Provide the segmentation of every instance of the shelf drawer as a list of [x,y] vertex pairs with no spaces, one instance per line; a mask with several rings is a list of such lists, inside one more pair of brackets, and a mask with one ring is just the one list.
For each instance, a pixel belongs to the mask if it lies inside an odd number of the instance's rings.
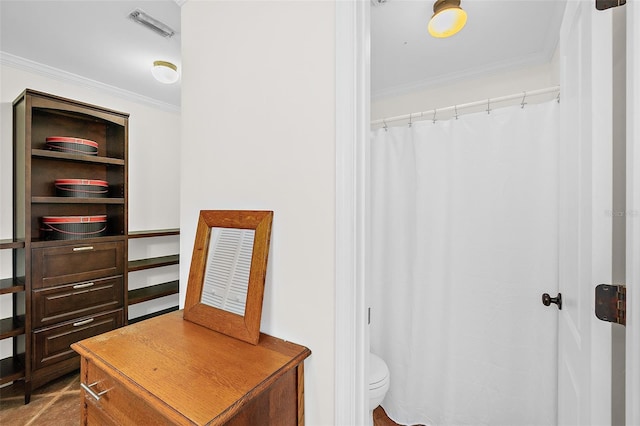
[[67,322],[56,326],[45,328],[36,331],[32,334],[33,352],[32,366],[33,370],[46,367],[70,358],[79,356],[70,347],[71,344],[90,337],[107,332],[119,327],[123,326],[124,318],[123,309],[117,310],[98,315],[78,318],[74,321]]
[[[154,407],[141,398],[138,392],[134,392],[125,386],[111,375],[98,367],[90,360],[85,359],[81,361],[82,372],[81,377],[81,390],[85,404],[81,406],[88,411],[80,417],[100,420],[100,424],[127,425],[139,425],[143,424],[156,425],[195,424],[180,416],[176,419],[170,420],[162,415],[159,410],[163,408],[162,402],[158,400],[158,407]],[[87,391],[87,386],[94,395]]]
[[123,307],[123,276],[117,276],[108,278],[70,284],[33,291],[33,328],[46,326],[80,317],[121,308]]
[[92,280],[112,276],[124,274],[124,242],[119,240],[114,242],[92,243],[81,243],[51,247],[32,249],[32,288],[41,288]]

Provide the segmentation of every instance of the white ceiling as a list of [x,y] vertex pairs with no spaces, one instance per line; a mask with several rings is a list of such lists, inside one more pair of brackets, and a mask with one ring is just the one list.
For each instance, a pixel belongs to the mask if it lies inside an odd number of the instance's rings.
[[[58,0],[41,1],[27,0],[0,0],[0,49],[3,53],[3,61],[17,61],[16,57],[21,58],[71,73],[148,98],[158,102],[176,106],[180,106],[180,83],[168,85],[157,82],[152,78],[150,70],[154,60],[163,60],[175,63],[181,70],[180,6],[173,0],[62,1]],[[175,30],[177,34],[168,40],[128,18],[129,13],[138,8]]]
[[372,0],[371,15],[371,75],[372,97],[377,98],[432,86],[484,74],[546,63],[550,61],[556,48],[559,36],[559,31],[566,0],[461,0],[461,6],[468,14],[467,24],[460,33],[446,39],[437,39],[430,36],[427,30],[428,21],[433,13],[433,0]]
[[[173,106],[180,106],[180,83],[165,85],[151,79],[150,66],[154,60],[167,60],[181,67],[180,6],[186,0],[120,0],[116,1],[0,0],[0,48],[2,60],[29,66],[41,64],[124,90],[155,101]],[[492,72],[548,62],[555,51],[565,0],[462,0],[462,6],[468,13],[468,23],[460,33],[448,39],[435,39],[429,36],[426,27],[432,12],[432,1],[402,0],[371,0],[371,83],[373,98],[395,94]],[[128,14],[137,7],[176,30],[177,34],[171,39],[164,38],[128,19]]]

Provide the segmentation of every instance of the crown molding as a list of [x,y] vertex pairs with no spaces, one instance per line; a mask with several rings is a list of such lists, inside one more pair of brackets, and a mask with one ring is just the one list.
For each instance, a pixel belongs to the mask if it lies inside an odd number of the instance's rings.
[[164,102],[123,89],[94,80],[53,67],[21,57],[0,50],[0,64],[17,69],[37,74],[57,80],[103,91],[118,97],[157,108],[163,110],[171,112],[181,112],[180,106]]

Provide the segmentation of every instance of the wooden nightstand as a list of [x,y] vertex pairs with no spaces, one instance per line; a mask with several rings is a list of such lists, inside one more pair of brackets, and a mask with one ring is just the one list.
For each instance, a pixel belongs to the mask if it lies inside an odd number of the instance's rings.
[[81,355],[82,424],[121,425],[133,424],[228,425],[304,425],[304,396],[303,361],[312,353],[305,347],[263,334],[256,346],[184,320],[182,310],[163,315],[78,342],[71,347]]

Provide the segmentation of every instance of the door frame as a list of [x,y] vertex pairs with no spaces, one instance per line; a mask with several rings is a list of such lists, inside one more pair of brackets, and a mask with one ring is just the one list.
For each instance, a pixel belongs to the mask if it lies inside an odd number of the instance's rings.
[[[369,126],[369,102],[370,98],[369,77],[369,23],[370,3],[366,1],[336,1],[336,234],[336,278],[335,282],[336,318],[335,424],[362,424],[367,412],[368,397],[365,377],[367,370],[368,335],[365,318],[366,299],[363,249],[365,218],[365,167],[358,155],[365,152],[366,136]],[[628,291],[627,295],[626,382],[626,424],[640,424],[640,407],[636,402],[640,396],[640,316],[634,312],[633,307],[640,307],[640,240],[640,123],[631,119],[640,113],[640,53],[640,29],[632,24],[640,22],[640,1],[630,1],[625,5],[627,12],[627,206],[626,276]]]
[[596,285],[612,281],[612,233],[613,218],[611,214],[613,186],[613,144],[612,84],[613,68],[612,10],[597,11],[592,1],[571,1],[566,4],[560,35],[561,124],[560,171],[559,248],[559,290],[563,296],[563,310],[559,312],[558,348],[558,424],[612,424],[611,334],[612,325],[598,320],[593,313],[595,304],[594,291]]
[[335,366],[334,425],[368,425],[368,365],[369,339],[367,324],[367,301],[365,287],[365,202],[366,145],[370,124],[370,65],[369,61],[370,15],[370,2],[366,0],[335,1],[336,33],[336,136],[335,140],[336,154],[336,240],[335,311]]
[[627,301],[626,350],[626,425],[640,424],[640,406],[637,402],[640,397],[640,310],[636,311],[640,306],[640,123],[634,119],[640,112],[640,37],[640,29],[637,25],[640,21],[640,1],[630,1],[625,4],[627,16],[627,91],[627,118],[626,122],[627,128],[626,167],[627,175],[626,198],[626,267]]

